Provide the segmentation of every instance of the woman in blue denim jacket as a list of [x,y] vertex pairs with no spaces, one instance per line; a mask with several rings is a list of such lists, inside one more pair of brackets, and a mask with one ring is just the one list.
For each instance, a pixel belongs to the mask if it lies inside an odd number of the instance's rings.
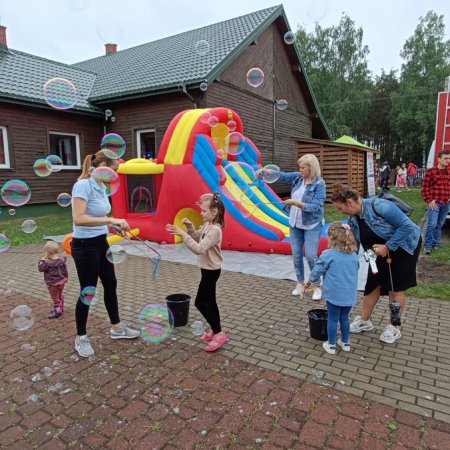
[[[305,282],[303,256],[303,249],[305,245],[305,255],[311,271],[318,258],[318,248],[324,222],[324,203],[326,196],[326,186],[321,176],[320,164],[315,155],[307,153],[298,160],[299,172],[279,172],[279,181],[291,184],[291,198],[283,201],[289,208],[289,214],[290,234],[294,266],[298,283],[292,293],[303,298],[305,287]],[[323,295],[319,284],[313,291],[313,300],[320,300]],[[273,172],[272,170],[263,168],[257,171],[256,175]]]
[[408,288],[416,286],[416,267],[421,245],[421,236],[419,227],[415,224],[393,203],[385,199],[379,198],[362,199],[356,190],[338,184],[334,185],[331,199],[335,208],[340,212],[350,216],[349,223],[357,241],[367,253],[373,252],[373,260],[375,260],[377,273],[370,263],[364,294],[362,312],[361,316],[356,316],[350,327],[350,331],[354,333],[369,331],[374,328],[370,320],[373,311],[381,295],[389,295],[391,319],[391,323],[386,326],[380,337],[381,342],[393,343],[401,337],[400,326],[400,316],[403,311],[406,301],[405,292]]

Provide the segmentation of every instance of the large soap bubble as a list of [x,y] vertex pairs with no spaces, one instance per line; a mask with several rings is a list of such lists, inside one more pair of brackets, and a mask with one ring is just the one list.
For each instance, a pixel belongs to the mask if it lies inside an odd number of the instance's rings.
[[20,331],[24,331],[30,329],[34,324],[34,318],[32,310],[28,305],[23,305],[16,306],[10,313],[10,317],[12,322],[11,325],[14,329]]
[[48,80],[43,87],[43,95],[44,99],[48,105],[56,109],[71,109],[77,104],[79,97],[76,87],[72,82],[64,78],[58,77]]
[[109,133],[104,136],[101,141],[101,148],[104,154],[109,158],[113,159],[117,159],[121,158],[124,154],[126,150],[126,144],[124,139],[119,135],[115,133]]
[[0,194],[3,201],[9,205],[16,207],[26,204],[30,199],[31,195],[31,191],[28,185],[24,182],[20,180],[10,180],[3,185],[0,191]]
[[114,195],[118,190],[120,186],[119,177],[117,173],[112,169],[106,166],[96,167],[92,173],[92,178],[99,184],[103,184],[105,187],[106,191],[105,191],[108,196]]
[[165,340],[172,333],[174,325],[174,319],[171,311],[167,306],[160,304],[148,304],[139,311],[138,318],[141,338],[146,342],[159,343]]
[[250,86],[255,88],[260,86],[263,84],[264,80],[264,72],[259,68],[251,68],[247,73],[247,82]]

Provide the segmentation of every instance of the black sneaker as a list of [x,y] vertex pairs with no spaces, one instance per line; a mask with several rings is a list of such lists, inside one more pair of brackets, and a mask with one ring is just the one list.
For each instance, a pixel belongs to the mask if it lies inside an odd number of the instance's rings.
[[48,316],[48,319],[53,319],[58,318],[62,316],[62,313],[59,313],[54,310],[50,312]]

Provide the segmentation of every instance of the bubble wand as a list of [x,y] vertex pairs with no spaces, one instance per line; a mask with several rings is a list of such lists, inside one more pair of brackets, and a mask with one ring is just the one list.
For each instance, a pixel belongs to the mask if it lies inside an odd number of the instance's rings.
[[148,257],[153,264],[154,268],[151,275],[152,280],[156,279],[157,272],[159,268],[161,260],[161,254],[151,246],[143,240],[134,234],[130,236],[137,238],[136,239],[139,241],[145,246],[156,254],[156,258],[154,259],[150,256],[132,241],[129,234],[125,232],[119,227],[113,224],[110,228],[117,234],[121,236],[125,239],[146,257]]

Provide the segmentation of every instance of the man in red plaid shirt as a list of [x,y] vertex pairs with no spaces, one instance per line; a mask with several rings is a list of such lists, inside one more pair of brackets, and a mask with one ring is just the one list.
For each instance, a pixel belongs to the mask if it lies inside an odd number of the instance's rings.
[[444,224],[450,209],[450,172],[447,170],[450,163],[450,150],[443,150],[438,153],[438,164],[427,171],[423,179],[421,192],[424,200],[428,203],[427,220],[428,221],[425,235],[424,248],[426,254],[430,254],[432,250],[439,249],[441,236],[441,230]]

